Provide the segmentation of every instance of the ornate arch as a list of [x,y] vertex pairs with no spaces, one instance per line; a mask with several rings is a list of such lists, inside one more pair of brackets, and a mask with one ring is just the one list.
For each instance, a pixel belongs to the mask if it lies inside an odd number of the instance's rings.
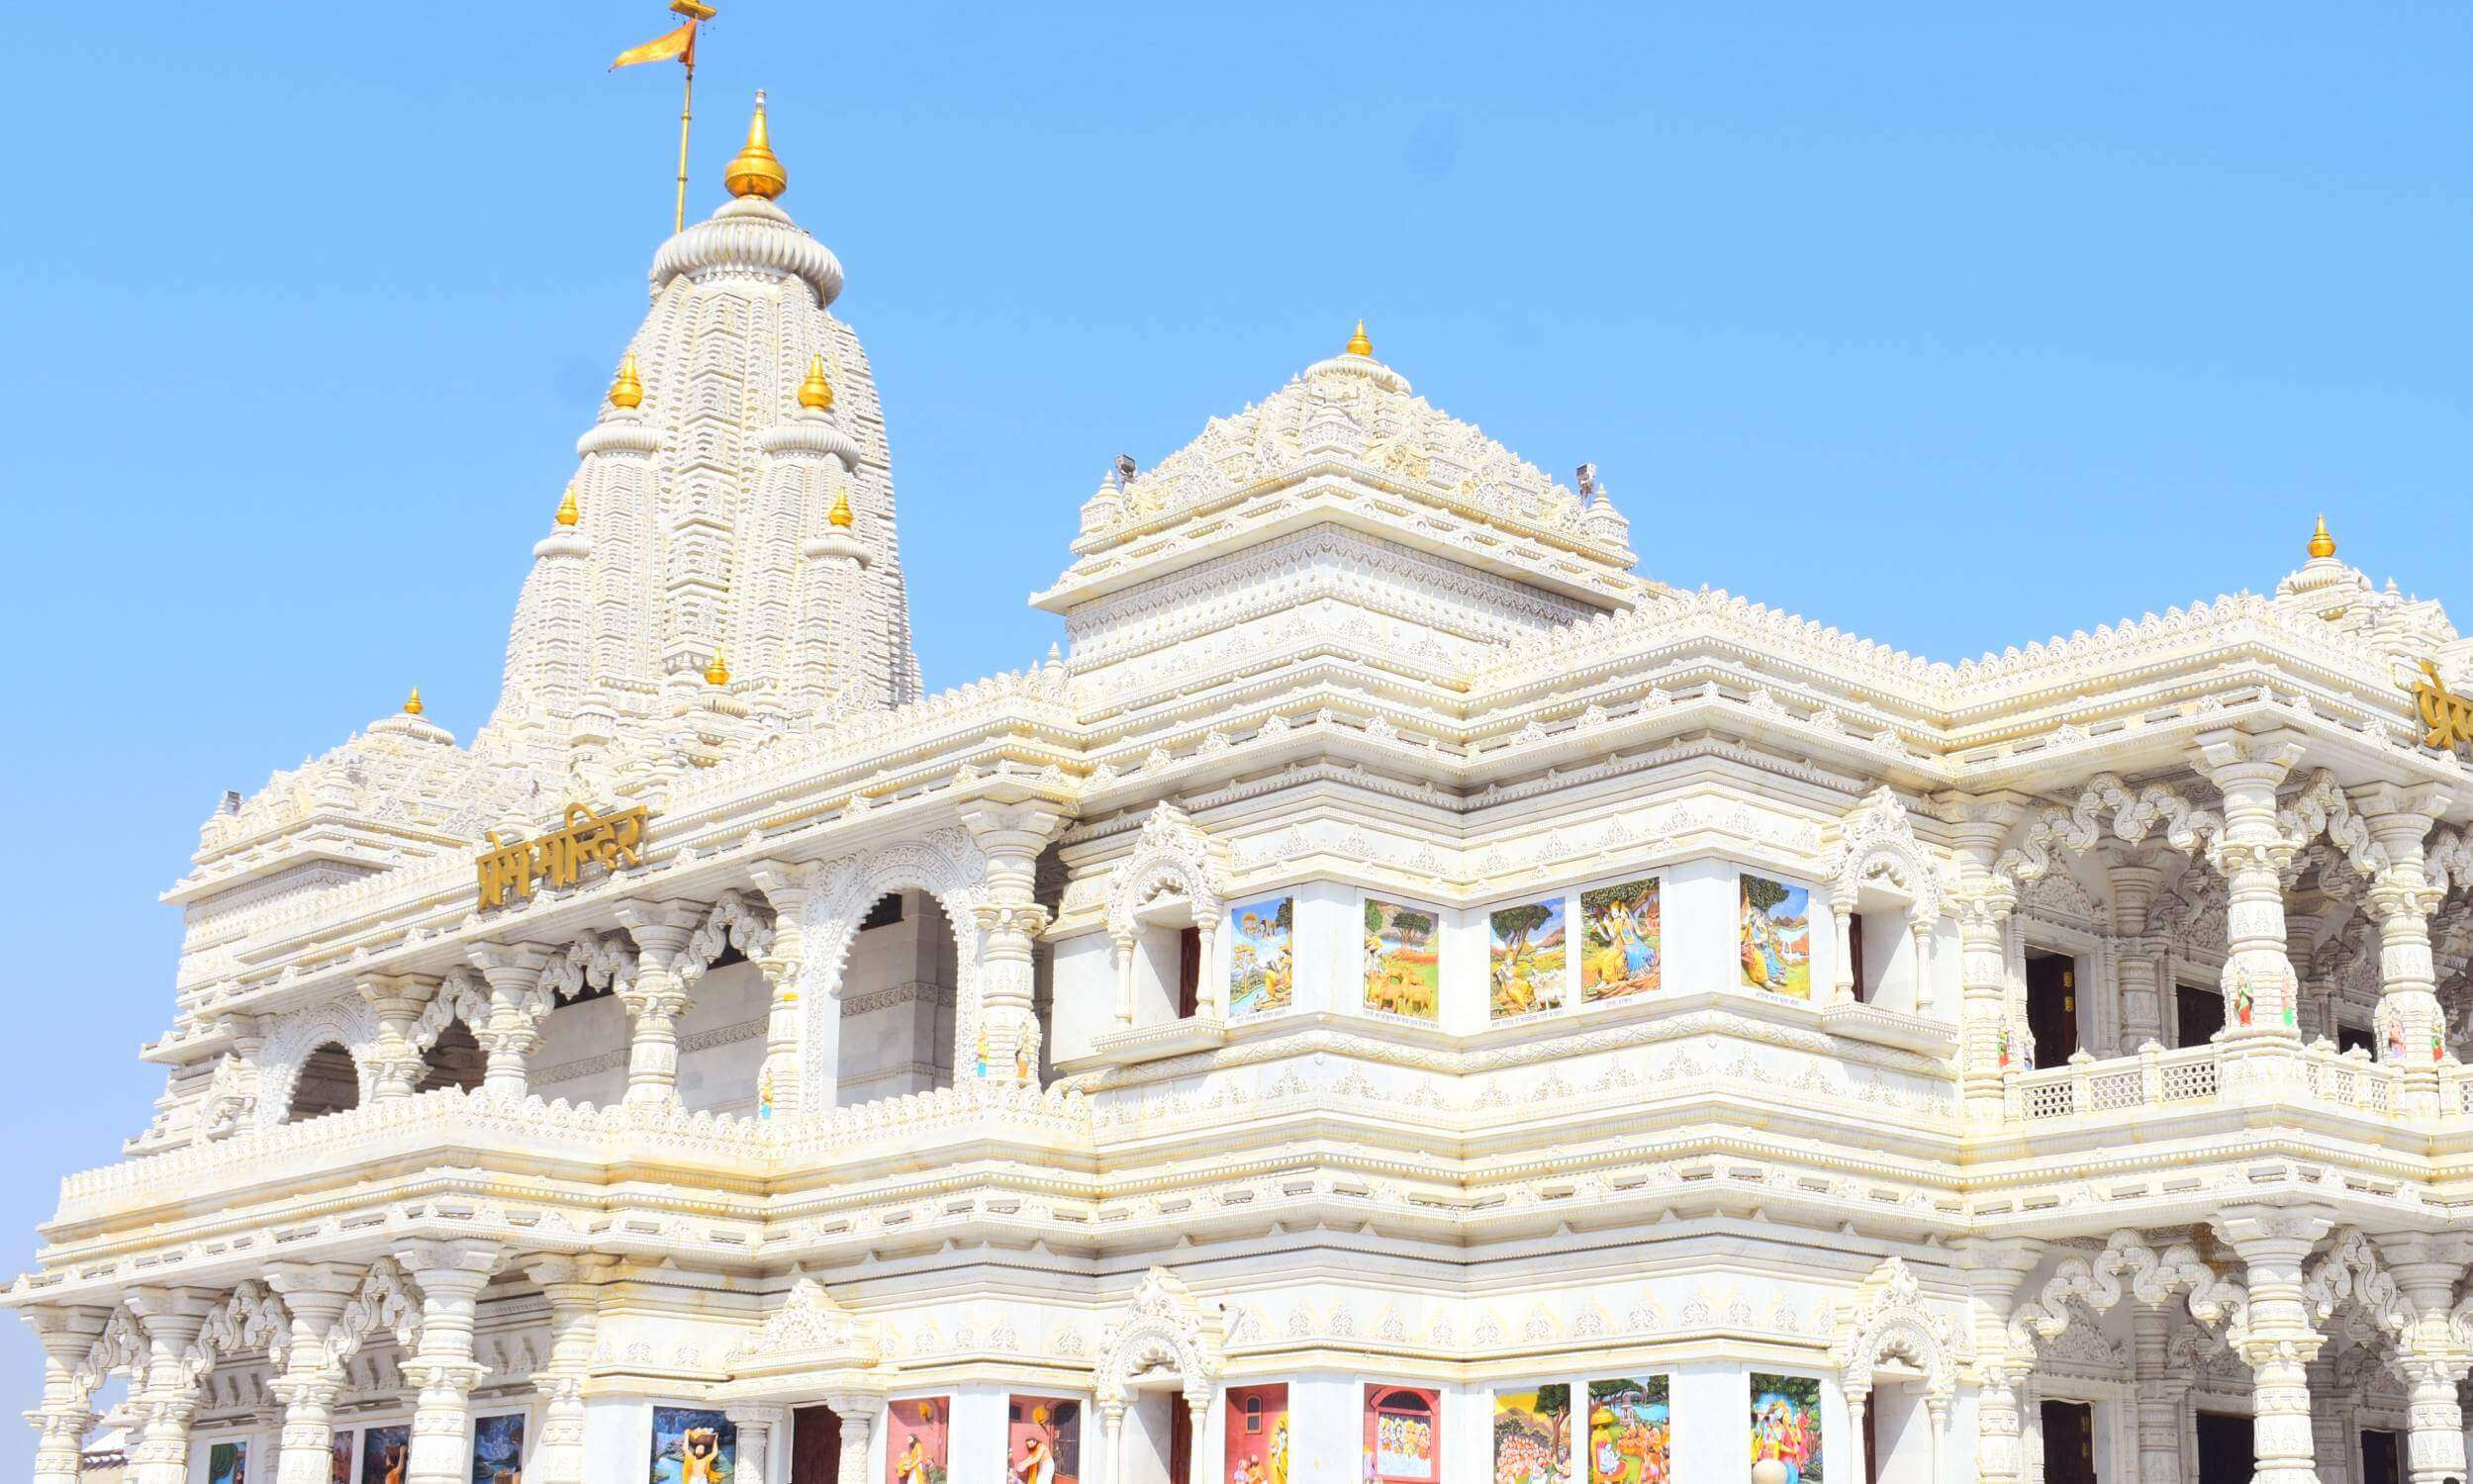
[[2102,1251],[2091,1257],[2073,1254],[2062,1259],[2037,1298],[2021,1302],[2012,1313],[2008,1338],[2014,1351],[2030,1355],[2038,1343],[2059,1337],[2068,1327],[2073,1300],[2091,1312],[2109,1312],[2127,1292],[2145,1304],[2160,1305],[2184,1291],[2191,1318],[2208,1327],[2223,1325],[2228,1339],[2236,1342],[2246,1333],[2248,1313],[2247,1290],[2238,1279],[2220,1275],[2200,1257],[2194,1245],[2177,1242],[2157,1252],[2139,1231],[2116,1231]]
[[189,1384],[194,1385],[211,1373],[222,1358],[244,1352],[264,1353],[279,1370],[289,1347],[290,1314],[280,1300],[255,1280],[243,1280],[211,1313],[183,1355],[183,1367]]
[[1865,883],[1879,880],[1906,896],[1919,920],[1930,921],[1941,916],[1947,899],[1935,866],[1913,831],[1907,810],[1891,788],[1884,784],[1865,796],[1844,817],[1839,840],[1827,860],[1833,901],[1851,906]]
[[426,1053],[433,1047],[448,1025],[458,1020],[477,1035],[486,1029],[490,1011],[488,986],[476,971],[459,967],[444,977],[414,1023],[411,1040],[416,1051]]
[[1998,857],[1993,873],[2014,882],[2030,882],[2044,876],[2052,864],[2051,850],[2055,846],[2082,854],[2095,848],[2105,836],[2106,815],[2110,816],[2112,834],[2127,844],[2142,843],[2160,826],[2170,847],[2194,858],[2210,857],[2226,826],[2220,812],[2200,807],[2167,785],[2152,782],[2134,794],[2120,778],[2108,773],[2090,778],[2077,799],[2067,807],[2049,806],[2029,818],[2018,844]]
[[847,1377],[874,1370],[882,1351],[878,1322],[849,1314],[813,1278],[800,1278],[780,1308],[725,1355],[734,1393],[755,1399],[785,1386],[791,1399],[810,1397],[833,1386],[823,1373],[839,1373]]
[[374,1073],[371,1058],[381,1036],[375,1011],[357,996],[333,998],[275,1018],[257,1054],[256,1124],[262,1128],[280,1125],[287,1116],[303,1065],[318,1048],[331,1043],[341,1045],[352,1058],[363,1102],[370,1096]]
[[368,1268],[357,1291],[342,1309],[329,1335],[328,1346],[332,1362],[338,1367],[348,1362],[372,1334],[383,1327],[392,1331],[402,1352],[409,1355],[418,1349],[423,1312],[421,1295],[416,1285],[393,1258],[381,1257]]
[[722,892],[701,924],[690,936],[676,971],[691,984],[700,978],[726,949],[734,948],[751,961],[771,949],[776,916],[770,906],[751,894],[734,888]]
[[1102,1410],[1118,1416],[1130,1400],[1135,1379],[1163,1368],[1174,1368],[1189,1406],[1207,1404],[1220,1369],[1225,1320],[1216,1307],[1196,1299],[1182,1279],[1163,1267],[1150,1268],[1123,1310],[1103,1327],[1093,1359],[1094,1395]]
[[1223,850],[1185,814],[1163,799],[1146,820],[1132,853],[1113,868],[1107,892],[1106,929],[1117,943],[1129,942],[1138,932],[1136,913],[1164,887],[1181,887],[1190,902],[1194,925],[1207,930],[1216,925],[1225,897],[1226,865]]
[[553,955],[541,968],[524,1007],[535,1021],[546,1017],[559,1001],[572,999],[590,989],[631,983],[636,972],[637,956],[631,939],[621,932],[587,930],[564,949]]
[[826,1016],[839,1016],[841,978],[861,921],[874,902],[890,891],[916,889],[935,897],[956,939],[956,1071],[966,1049],[974,1045],[978,1034],[976,907],[986,887],[986,859],[960,827],[939,830],[923,839],[893,841],[864,853],[835,860],[817,872],[818,887],[808,904],[801,941],[806,947],[806,963],[800,973],[800,991],[808,1007],[802,1047],[813,1046],[822,1039]]
[[1850,1395],[1870,1392],[1875,1362],[1884,1357],[1904,1359],[1925,1373],[1928,1399],[1943,1407],[1954,1396],[1960,1343],[1955,1325],[1948,1317],[1933,1314],[1923,1306],[1919,1282],[1901,1258],[1893,1254],[1877,1266],[1858,1289],[1855,1300],[1841,1304],[1832,1358]]
[[151,1351],[141,1321],[125,1300],[110,1315],[103,1330],[74,1370],[74,1379],[89,1402],[105,1381],[114,1374],[127,1373],[134,1379],[142,1379]]
[[2321,1323],[2332,1318],[2339,1306],[2346,1306],[2399,1355],[2414,1338],[2419,1316],[2383,1263],[2371,1239],[2354,1227],[2338,1230],[2329,1251],[2304,1272],[2303,1298]]

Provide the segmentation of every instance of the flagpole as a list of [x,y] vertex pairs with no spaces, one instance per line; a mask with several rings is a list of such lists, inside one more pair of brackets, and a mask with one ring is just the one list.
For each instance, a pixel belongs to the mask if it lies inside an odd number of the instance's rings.
[[690,128],[692,120],[692,96],[694,69],[694,40],[692,36],[684,57],[684,85],[677,174],[676,201],[674,216],[674,234],[683,231],[685,199],[688,185]]

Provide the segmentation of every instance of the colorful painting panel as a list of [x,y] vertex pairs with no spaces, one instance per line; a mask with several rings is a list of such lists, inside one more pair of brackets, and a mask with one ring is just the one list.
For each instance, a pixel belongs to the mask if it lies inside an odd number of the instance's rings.
[[360,1484],[402,1484],[408,1459],[409,1443],[409,1426],[366,1428],[362,1433]]
[[1647,1377],[1596,1381],[1589,1383],[1588,1484],[1672,1484],[1670,1382],[1665,1374]]
[[331,1440],[332,1461],[331,1484],[353,1484],[353,1466],[356,1436],[354,1432],[347,1430],[333,1434]]
[[948,1397],[939,1396],[892,1402],[888,1407],[889,1428],[886,1451],[889,1484],[946,1484],[949,1435],[950,1402]]
[[1584,892],[1581,899],[1583,929],[1582,997],[1584,1004],[1659,989],[1662,972],[1661,881],[1652,877]]
[[1819,1380],[1815,1378],[1755,1373],[1751,1373],[1751,1461],[1774,1459],[1786,1464],[1788,1484],[1825,1484],[1823,1465],[1823,1438]]
[[1805,1000],[1811,999],[1810,918],[1808,889],[1746,874],[1741,877],[1741,963],[1744,985]]
[[246,1484],[248,1444],[243,1440],[214,1443],[210,1448],[207,1475],[208,1484]]
[[1369,1384],[1365,1389],[1363,1476],[1368,1481],[1397,1481],[1401,1484],[1428,1484],[1438,1478],[1440,1394],[1433,1390]]
[[1282,895],[1231,906],[1228,916],[1231,957],[1229,1015],[1238,1018],[1284,1010],[1292,1003],[1293,985],[1292,944],[1294,897]]
[[1223,1484],[1287,1484],[1289,1456],[1288,1388],[1284,1383],[1259,1386],[1230,1388],[1226,1394]]
[[1368,897],[1364,904],[1365,948],[1364,1005],[1370,1010],[1433,1023],[1439,1011],[1439,919],[1432,910]]
[[654,1406],[649,1478],[651,1484],[728,1484],[737,1468],[735,1427],[722,1412],[714,1410]]
[[1494,909],[1489,915],[1489,1019],[1501,1020],[1564,1007],[1568,953],[1564,899],[1558,896]]
[[522,1484],[526,1418],[519,1413],[480,1417],[474,1423],[471,1484]]
[[1572,1484],[1570,1449],[1570,1387],[1559,1384],[1542,1386],[1530,1391],[1500,1391],[1496,1392],[1493,1437],[1494,1484]]
[[1081,1403],[1076,1399],[1014,1395],[1008,1399],[1007,1477],[1017,1484],[1078,1484],[1080,1472]]

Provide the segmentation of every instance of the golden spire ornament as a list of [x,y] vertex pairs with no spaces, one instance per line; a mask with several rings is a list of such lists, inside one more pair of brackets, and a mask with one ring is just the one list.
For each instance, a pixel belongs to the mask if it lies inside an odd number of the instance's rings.
[[556,523],[563,527],[574,527],[580,520],[580,509],[574,486],[571,482],[566,488],[555,513]]
[[837,529],[846,530],[852,526],[854,517],[847,496],[847,488],[845,484],[836,490],[836,503],[828,513],[828,522]]
[[639,407],[643,398],[643,390],[639,377],[635,355],[631,352],[624,355],[607,397],[609,404],[619,409],[633,409]]
[[417,686],[412,688],[403,707],[404,714],[419,716],[424,712],[425,707],[420,690]]
[[780,196],[787,188],[786,170],[770,147],[765,93],[758,89],[746,143],[725,170],[724,184],[733,197],[759,196],[768,199]]
[[720,649],[717,644],[704,673],[704,677],[710,685],[717,687],[726,685],[730,679],[730,674]]
[[2309,556],[2314,559],[2330,559],[2336,554],[2337,546],[2328,528],[2324,515],[2317,518],[2316,528],[2307,548]]
[[828,411],[833,407],[834,397],[830,383],[825,377],[822,357],[819,352],[813,358],[809,368],[797,393],[799,404],[804,408],[819,411]]
[[1360,318],[1357,323],[1356,327],[1345,347],[1346,354],[1370,358],[1373,353],[1373,345],[1367,333],[1364,320]]

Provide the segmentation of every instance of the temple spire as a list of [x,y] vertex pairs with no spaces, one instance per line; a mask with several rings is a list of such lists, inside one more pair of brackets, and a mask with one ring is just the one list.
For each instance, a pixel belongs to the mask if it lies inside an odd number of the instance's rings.
[[2330,532],[2324,514],[2318,517],[2315,530],[2307,546],[2308,555],[2314,560],[2333,558],[2337,551],[2337,544]]
[[787,187],[786,170],[770,147],[765,93],[760,89],[756,94],[754,110],[745,145],[727,167],[724,178],[725,186],[734,197],[758,196],[770,199],[783,194]]

